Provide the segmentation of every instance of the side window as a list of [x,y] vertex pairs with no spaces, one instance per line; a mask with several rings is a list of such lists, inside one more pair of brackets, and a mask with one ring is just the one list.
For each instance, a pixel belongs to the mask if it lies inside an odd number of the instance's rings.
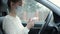
[[[36,20],[37,23],[38,21],[44,21],[46,19],[47,15],[48,15],[49,11],[52,11],[50,10],[41,4],[33,0],[25,0],[24,3],[23,3],[24,5],[23,4],[22,11],[21,11],[21,9],[20,10],[18,10],[17,14],[18,14],[18,15],[22,21],[28,21],[29,18],[37,17],[38,19]],[[21,7],[20,8],[21,8]]]

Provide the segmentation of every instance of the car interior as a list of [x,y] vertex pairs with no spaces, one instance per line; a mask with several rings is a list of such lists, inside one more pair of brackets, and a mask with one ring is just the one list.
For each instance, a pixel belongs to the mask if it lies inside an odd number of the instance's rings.
[[[53,12],[49,12],[47,18],[45,19],[45,23],[43,24],[39,24],[39,22],[35,24],[36,25],[32,28],[31,29],[29,32],[29,34],[60,34],[60,8],[55,5],[52,3],[46,0],[34,0],[34,1],[42,4],[51,10]],[[8,8],[6,4],[2,3],[2,6],[0,8],[0,34],[5,34],[5,33],[2,27],[3,24],[2,24],[5,16],[8,15],[9,11],[8,13],[7,8]],[[51,22],[52,14],[54,17],[54,22]],[[26,26],[26,23],[21,23],[25,26]],[[51,26],[52,23],[53,26]],[[3,2],[2,0],[1,2]],[[50,25],[50,23],[51,23],[51,24]]]

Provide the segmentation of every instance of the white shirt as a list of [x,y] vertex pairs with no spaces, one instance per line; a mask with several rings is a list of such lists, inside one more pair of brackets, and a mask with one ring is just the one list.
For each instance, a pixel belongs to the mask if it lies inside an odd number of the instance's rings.
[[4,30],[6,34],[28,34],[29,31],[27,27],[24,27],[21,22],[21,21],[18,16],[14,17],[13,17],[9,15],[7,15],[3,21],[3,30]]

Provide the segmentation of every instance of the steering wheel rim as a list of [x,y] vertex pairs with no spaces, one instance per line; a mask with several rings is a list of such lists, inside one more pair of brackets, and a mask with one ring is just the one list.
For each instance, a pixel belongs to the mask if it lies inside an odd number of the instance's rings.
[[52,12],[49,12],[49,13],[45,21],[46,22],[43,26],[42,24],[42,27],[38,34],[42,34],[50,22],[52,16]]

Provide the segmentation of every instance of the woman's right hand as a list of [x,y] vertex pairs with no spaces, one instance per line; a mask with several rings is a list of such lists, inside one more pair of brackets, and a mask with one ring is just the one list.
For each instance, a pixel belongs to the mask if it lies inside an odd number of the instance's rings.
[[29,19],[26,27],[29,29],[32,29],[30,28],[34,27],[34,21],[31,19]]

